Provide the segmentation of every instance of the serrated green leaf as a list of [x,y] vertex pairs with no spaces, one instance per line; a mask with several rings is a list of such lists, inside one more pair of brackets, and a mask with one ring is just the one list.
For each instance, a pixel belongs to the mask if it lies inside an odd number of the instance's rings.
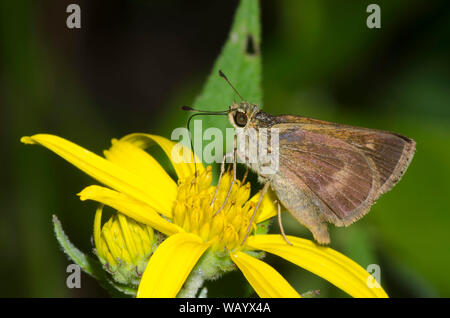
[[[262,89],[261,85],[262,77],[261,55],[260,53],[261,35],[259,5],[259,1],[255,0],[241,0],[238,8],[236,12],[233,24],[227,40],[219,56],[215,62],[212,71],[207,80],[200,95],[198,96],[193,104],[196,108],[207,110],[226,110],[235,100],[239,102],[239,98],[229,85],[218,75],[218,71],[222,70],[246,101],[257,104],[262,108]],[[225,127],[231,127],[226,118],[221,116],[204,116],[202,119],[202,127],[204,132],[206,128],[215,127],[220,129],[225,134]],[[199,131],[193,131],[194,138],[202,140],[202,137]],[[227,145],[228,151],[233,142],[228,140]]]

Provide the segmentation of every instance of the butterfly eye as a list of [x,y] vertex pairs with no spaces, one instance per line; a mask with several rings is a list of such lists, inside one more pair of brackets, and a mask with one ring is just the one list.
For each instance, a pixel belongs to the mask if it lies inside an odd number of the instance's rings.
[[236,125],[240,127],[244,127],[247,123],[248,119],[246,114],[238,111],[235,115],[234,118]]

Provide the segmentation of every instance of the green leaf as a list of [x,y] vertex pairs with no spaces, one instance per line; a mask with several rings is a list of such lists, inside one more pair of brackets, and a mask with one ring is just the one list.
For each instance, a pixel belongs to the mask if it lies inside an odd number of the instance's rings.
[[134,296],[136,295],[136,289],[116,283],[109,279],[102,267],[100,262],[82,252],[71,243],[68,237],[65,233],[59,220],[54,214],[53,219],[54,230],[57,240],[65,254],[69,257],[69,259],[78,265],[83,271],[97,280],[98,280],[102,287],[106,289],[112,296],[120,297],[124,294]]
[[[257,104],[262,108],[262,89],[261,85],[262,75],[261,56],[260,52],[261,36],[259,5],[259,1],[253,0],[241,0],[238,8],[236,12],[233,24],[227,40],[219,56],[215,62],[212,71],[207,80],[200,95],[198,96],[193,104],[197,108],[207,110],[226,110],[235,100],[239,102],[239,98],[229,85],[218,75],[218,71],[222,70],[246,101]],[[202,127],[204,132],[206,128],[217,127],[224,133],[226,127],[231,127],[226,118],[219,116],[202,116]],[[194,140],[203,140],[200,131],[193,131]],[[228,150],[231,150],[232,142],[228,140],[227,145]],[[195,149],[198,154],[199,150]]]

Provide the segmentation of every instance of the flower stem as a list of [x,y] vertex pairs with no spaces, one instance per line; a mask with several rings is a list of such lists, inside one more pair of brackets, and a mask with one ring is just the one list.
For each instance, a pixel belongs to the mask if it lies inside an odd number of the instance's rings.
[[193,271],[189,276],[186,281],[183,287],[179,293],[177,297],[180,298],[195,298],[197,294],[199,289],[203,286],[204,281],[204,277],[197,271]]

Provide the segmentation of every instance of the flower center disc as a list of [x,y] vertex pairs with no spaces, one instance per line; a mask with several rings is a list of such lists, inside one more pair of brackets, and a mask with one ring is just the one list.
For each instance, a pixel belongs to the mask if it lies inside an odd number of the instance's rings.
[[[216,186],[211,186],[212,174],[210,165],[202,173],[195,177],[195,175],[178,181],[178,193],[173,212],[173,222],[187,231],[198,235],[206,242],[213,242],[212,248],[216,250],[222,250],[225,248],[229,250],[234,250],[238,248],[246,235],[250,219],[256,205],[252,202],[248,201],[250,194],[251,184],[248,182],[242,185],[241,180],[236,180],[225,204],[221,211],[217,213],[225,201],[233,178],[232,173],[228,172],[224,173],[220,182],[215,199],[211,206],[216,190]],[[252,223],[252,229],[256,227],[255,223]]]

